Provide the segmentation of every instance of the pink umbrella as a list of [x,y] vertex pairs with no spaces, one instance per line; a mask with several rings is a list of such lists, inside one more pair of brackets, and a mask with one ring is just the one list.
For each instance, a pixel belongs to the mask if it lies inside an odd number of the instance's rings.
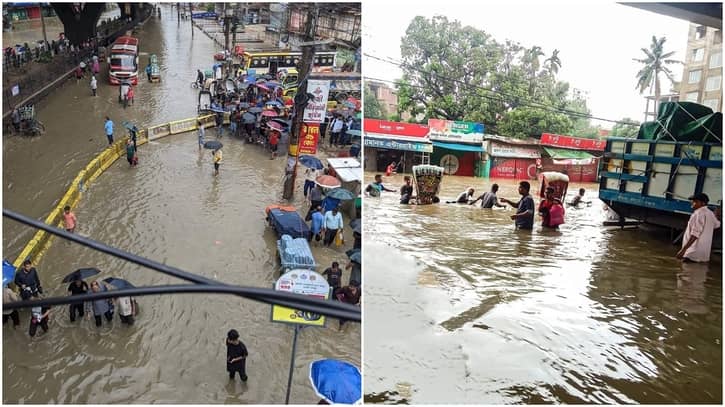
[[322,187],[327,188],[336,188],[341,186],[341,184],[339,180],[335,177],[328,175],[322,175],[318,177],[317,177],[315,181],[316,183]]
[[266,86],[263,84],[262,83],[255,85],[260,89],[261,89],[265,91],[269,91],[270,89]]
[[281,131],[283,130],[283,126],[279,123],[274,121],[269,121],[267,124],[269,127],[275,130]]
[[266,110],[261,113],[262,116],[271,117],[276,117],[279,115],[273,110]]

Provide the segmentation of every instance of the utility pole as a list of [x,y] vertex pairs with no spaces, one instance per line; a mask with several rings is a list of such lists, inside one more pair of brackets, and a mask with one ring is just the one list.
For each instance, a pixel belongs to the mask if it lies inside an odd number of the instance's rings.
[[308,8],[305,39],[308,44],[303,46],[303,51],[298,72],[299,83],[297,93],[295,97],[295,114],[291,128],[288,155],[288,163],[286,167],[283,189],[283,198],[289,200],[293,198],[297,167],[299,154],[298,149],[301,129],[302,131],[304,109],[307,104],[307,89],[308,77],[311,70],[314,54],[314,36],[316,24],[317,5]]
[[225,40],[224,44],[225,50],[229,50],[229,39],[230,29],[231,15],[233,11],[231,8],[227,8],[227,4],[225,2],[224,4],[224,36]]
[[193,7],[191,1],[189,4],[188,2],[189,12],[189,17],[191,29],[192,37],[193,40],[194,34],[193,15]]
[[[41,4],[40,11],[41,22],[43,35],[44,42],[47,43],[46,24],[45,26],[44,13],[43,7],[42,4],[44,3],[39,3]],[[46,45],[45,43],[43,49],[45,49]]]
[[180,24],[180,12],[181,6],[180,8],[180,3],[176,3],[177,13],[177,23]]

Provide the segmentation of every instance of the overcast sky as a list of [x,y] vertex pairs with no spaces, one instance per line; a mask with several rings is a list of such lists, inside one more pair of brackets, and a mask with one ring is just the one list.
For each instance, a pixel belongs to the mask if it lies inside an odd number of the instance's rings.
[[[418,14],[429,18],[435,15],[443,15],[489,33],[499,42],[509,39],[528,47],[539,45],[548,58],[554,49],[559,49],[562,63],[558,78],[569,82],[572,87],[588,92],[588,105],[594,116],[617,120],[627,117],[642,121],[646,99],[635,89],[636,75],[641,66],[631,58],[644,58],[641,48],[649,46],[652,35],[666,36],[665,51],[675,51],[673,59],[685,60],[689,22],[610,2],[594,1],[570,3],[545,1],[536,3],[507,1],[464,2],[455,0],[432,2],[404,2],[368,0],[363,2],[363,53],[400,60],[400,41],[411,20]],[[363,76],[392,80],[399,78],[403,73],[396,66],[366,58],[363,67]],[[676,80],[681,80],[683,67],[679,65],[671,65]],[[669,93],[670,83],[663,77],[662,94]],[[610,129],[613,123],[592,121]]]

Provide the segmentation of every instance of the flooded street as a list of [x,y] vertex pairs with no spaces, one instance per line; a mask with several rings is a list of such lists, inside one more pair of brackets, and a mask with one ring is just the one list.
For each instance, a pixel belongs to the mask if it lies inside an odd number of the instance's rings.
[[[661,231],[605,229],[601,224],[605,217],[594,184],[569,184],[569,196],[582,186],[588,190],[585,199],[594,202],[590,207],[567,208],[566,223],[557,231],[542,231],[538,219],[533,232],[515,231],[510,217],[514,208],[483,210],[478,206],[447,204],[420,206],[398,204],[399,193],[384,192],[381,198],[366,198],[364,205],[366,287],[365,317],[368,322],[365,333],[365,393],[367,402],[398,403],[713,403],[722,403],[722,266],[719,254],[709,266],[681,264],[674,256],[678,248],[669,243],[669,233]],[[446,176],[442,185],[441,200],[452,200],[470,184],[476,188],[475,197],[490,189],[491,180]],[[495,180],[501,187],[497,196],[517,200],[515,180]],[[397,189],[403,184],[402,175],[384,178],[385,187]],[[374,174],[365,173],[366,182],[371,182]]]
[[[271,306],[231,296],[195,294],[139,297],[140,313],[132,328],[121,324],[116,316],[112,324],[97,329],[91,321],[69,322],[67,306],[53,309],[50,331],[30,339],[27,333],[29,311],[22,311],[19,330],[3,329],[3,403],[284,403],[293,332],[292,326],[270,322]],[[167,137],[139,147],[139,166],[131,169],[122,157],[88,188],[75,211],[80,234],[154,260],[227,283],[270,288],[279,275],[274,232],[265,224],[264,207],[280,201],[284,159],[270,160],[268,151],[224,136],[224,159],[219,176],[214,178],[210,150],[199,153],[195,133]],[[162,7],[162,21],[152,17],[138,33],[141,48],[140,65],[145,66],[149,53],[157,53],[163,78],[158,85],[140,79],[135,104],[124,111],[117,102],[118,88],[109,86],[103,65],[98,98],[91,98],[87,84],[70,82],[41,102],[38,115],[48,130],[44,136],[34,139],[15,137],[3,140],[3,206],[34,217],[45,217],[80,169],[106,146],[102,121],[107,114],[115,121],[116,139],[125,133],[120,123],[128,119],[140,127],[195,116],[197,92],[189,87],[197,68],[210,68],[215,47],[210,39],[197,30],[192,43],[189,21],[178,26],[170,7]],[[63,276],[80,267],[96,267],[102,271],[98,278],[121,277],[139,286],[183,283],[178,280],[56,238],[37,268],[47,295],[66,295],[67,284],[61,283]],[[348,323],[341,332],[334,318],[323,328],[306,328],[300,333],[290,402],[311,405],[319,400],[309,384],[308,372],[311,361],[328,357],[346,360],[360,366],[360,324]],[[234,327],[249,350],[247,365],[248,382],[229,382],[225,361],[225,334]],[[35,231],[13,222],[3,221],[4,258],[14,259]],[[334,260],[346,264],[345,249],[312,248],[320,272]],[[304,211],[300,180],[293,204]],[[213,137],[215,130],[207,129],[207,138]]]

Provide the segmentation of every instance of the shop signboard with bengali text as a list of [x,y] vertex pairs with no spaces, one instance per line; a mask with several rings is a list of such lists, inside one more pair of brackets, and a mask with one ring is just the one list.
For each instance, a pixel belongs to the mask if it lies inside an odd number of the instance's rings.
[[496,157],[525,158],[540,158],[541,154],[539,149],[535,147],[515,145],[508,144],[491,141],[489,155]]
[[460,143],[481,144],[484,139],[484,125],[480,123],[434,119],[428,119],[429,138],[436,141]]
[[[295,269],[286,273],[279,277],[275,284],[275,290],[289,292],[317,298],[324,300],[328,300],[330,295],[330,286],[324,277],[315,271],[303,269]],[[325,326],[325,316],[318,314],[277,305],[272,305],[272,322],[279,322],[311,326]]]
[[383,139],[366,136],[364,138],[364,146],[369,147],[407,151],[433,153],[433,146],[429,143],[422,143],[410,141],[406,141],[391,139]]
[[545,133],[543,133],[540,141],[541,145],[545,145],[571,149],[588,150],[604,151],[606,144],[605,140],[588,139]]
[[317,151],[320,129],[319,123],[303,123],[301,127],[301,131],[299,139],[299,154],[304,154],[315,155]]
[[319,123],[324,122],[327,106],[330,84],[330,80],[308,80],[307,90],[307,94],[311,94],[315,97],[309,101],[303,113],[303,122],[312,123],[310,122]]

